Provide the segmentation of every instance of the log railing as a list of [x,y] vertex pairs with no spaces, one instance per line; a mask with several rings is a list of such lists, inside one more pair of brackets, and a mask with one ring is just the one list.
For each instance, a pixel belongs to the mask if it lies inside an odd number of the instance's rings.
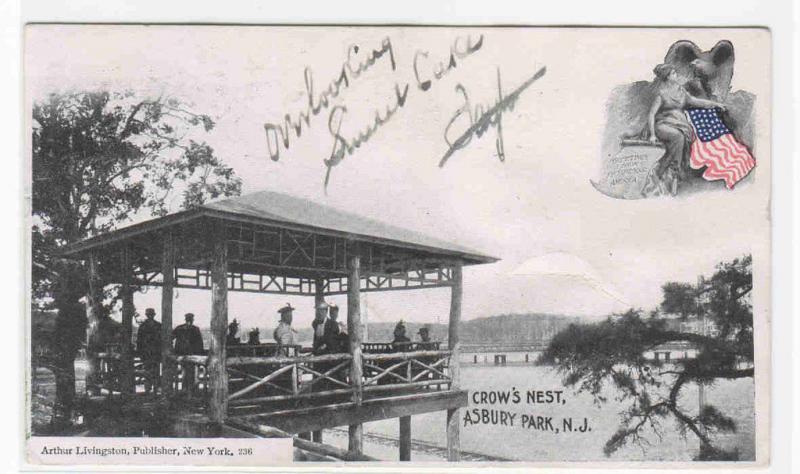
[[431,341],[427,342],[367,342],[362,344],[362,349],[364,353],[390,353],[429,350],[439,350],[441,343],[438,341]]
[[[349,353],[308,356],[233,356],[227,358],[228,380],[229,387],[228,403],[231,408],[258,405],[290,400],[310,399],[340,395],[354,395],[386,390],[416,389],[435,390],[449,389],[452,380],[449,371],[451,350],[415,350],[417,351],[382,353],[362,353],[363,376],[360,384],[353,384],[350,377],[352,357]],[[172,386],[175,395],[199,401],[207,399],[209,385],[206,355],[173,356],[176,376]],[[123,356],[113,353],[97,353],[98,367],[95,384],[111,393],[120,391],[121,381],[120,370]],[[142,370],[137,370],[137,381],[143,381],[144,374]]]
[[207,363],[208,357],[204,355],[182,355],[173,357],[177,366],[176,377],[173,383],[173,393],[192,399],[193,398],[204,399],[208,392],[208,372]]
[[360,384],[353,384],[350,375],[351,354],[333,354],[299,357],[229,357],[227,361],[229,377],[229,407],[250,406],[282,401],[325,397],[355,393],[360,386],[360,393],[388,390],[413,389],[441,390],[449,388],[451,380],[448,372],[451,352],[447,350],[425,350],[407,352],[368,354],[362,354],[363,377]]
[[351,393],[352,389],[348,377],[352,358],[350,354],[329,354],[325,355],[298,357],[229,357],[227,361],[229,376],[229,406],[234,407],[286,400],[320,397],[332,395]]
[[447,388],[451,382],[451,378],[448,372],[451,352],[446,350],[423,350],[407,352],[363,354],[364,374],[363,390],[368,391],[419,387],[439,389],[443,386]]
[[274,357],[279,355],[290,356],[295,356],[299,354],[302,348],[300,345],[280,345],[276,343],[263,343],[259,344],[239,344],[227,346],[227,354],[228,358],[249,356],[254,357]]

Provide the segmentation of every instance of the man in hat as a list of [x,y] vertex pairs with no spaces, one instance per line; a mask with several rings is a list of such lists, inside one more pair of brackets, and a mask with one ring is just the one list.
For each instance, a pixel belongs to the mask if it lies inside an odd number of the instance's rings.
[[153,308],[146,308],[145,313],[146,319],[139,327],[137,334],[137,351],[142,361],[145,374],[145,391],[149,392],[157,385],[157,380],[159,373],[159,365],[161,357],[161,324],[154,319],[156,313]]
[[[438,348],[435,342],[432,342],[430,338],[430,328],[427,326],[423,326],[417,331],[420,338],[420,342],[414,345],[414,350],[437,350]],[[426,365],[433,365],[436,361],[436,357],[426,356],[419,356],[418,361]],[[417,375],[427,370],[419,366],[412,367],[412,375],[416,378]],[[433,378],[433,373],[429,371],[420,378],[424,379],[429,379]]]
[[198,327],[193,325],[194,317],[194,313],[186,313],[184,317],[185,323],[178,326],[173,330],[172,337],[175,341],[174,346],[174,351],[176,355],[194,355],[203,353],[204,347],[202,336]]
[[228,327],[228,333],[226,337],[226,346],[232,346],[241,344],[240,338],[237,335],[239,328],[239,324],[235,317]]
[[418,335],[420,336],[420,340],[422,344],[428,343],[430,342],[429,327],[425,326],[422,326],[418,331]]
[[313,341],[312,350],[315,355],[322,354],[331,350],[325,335],[325,330],[327,326],[326,318],[328,311],[328,304],[322,299],[316,307],[315,318],[312,322],[313,334]]
[[324,339],[330,353],[341,352],[339,333],[340,333],[338,318],[338,314],[339,310],[338,306],[333,303],[329,304],[329,319],[325,322],[324,333]]
[[[174,328],[172,335],[174,341],[174,351],[175,355],[193,355],[202,354],[204,350],[204,346],[202,336],[198,327],[193,325],[194,317],[194,313],[186,313],[184,317],[185,323]],[[183,389],[190,392],[193,390],[195,378],[194,373],[194,365],[187,363],[182,365],[184,374],[183,383]]]
[[396,325],[394,331],[394,339],[392,342],[392,346],[393,350],[398,351],[408,351],[410,348],[410,339],[406,335],[406,328],[404,323],[401,319]]
[[291,326],[294,308],[288,303],[286,305],[278,310],[281,319],[273,334],[275,341],[281,346],[289,346],[294,345],[294,335],[295,331]]

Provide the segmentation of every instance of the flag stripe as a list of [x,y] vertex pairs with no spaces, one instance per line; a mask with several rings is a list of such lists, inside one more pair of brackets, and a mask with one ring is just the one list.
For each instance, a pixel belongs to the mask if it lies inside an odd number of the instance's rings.
[[689,109],[686,113],[688,119],[692,126],[694,134],[690,149],[690,166],[695,169],[701,169],[705,167],[703,178],[710,181],[722,179],[728,189],[732,189],[736,183],[749,174],[756,164],[748,149],[736,140],[732,133],[721,120],[718,109]]

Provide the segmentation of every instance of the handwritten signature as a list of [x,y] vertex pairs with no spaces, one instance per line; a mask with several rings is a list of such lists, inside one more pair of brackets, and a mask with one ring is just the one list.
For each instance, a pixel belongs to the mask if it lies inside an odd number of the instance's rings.
[[[503,96],[499,67],[497,71],[497,83],[498,97],[494,105],[488,108],[482,104],[478,104],[473,107],[470,101],[466,88],[460,83],[456,85],[455,90],[462,96],[463,104],[458,108],[446,127],[444,133],[444,139],[448,145],[448,149],[439,162],[439,167],[443,167],[455,152],[469,145],[473,137],[481,138],[489,128],[495,128],[497,135],[495,142],[498,158],[501,162],[505,160],[505,156],[502,129],[502,123],[503,113],[513,109],[521,94],[535,82],[545,75],[547,67],[542,67],[535,74],[525,81],[509,95]],[[451,140],[452,131],[462,117],[467,117],[469,125],[457,138]]]

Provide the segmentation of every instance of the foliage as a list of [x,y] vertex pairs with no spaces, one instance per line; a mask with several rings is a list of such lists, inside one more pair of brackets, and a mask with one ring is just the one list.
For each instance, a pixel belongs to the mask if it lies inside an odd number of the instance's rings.
[[[87,292],[87,273],[82,263],[62,259],[57,256],[60,247],[108,230],[145,215],[164,215],[173,205],[173,199],[180,198],[181,207],[195,206],[210,198],[240,194],[241,182],[232,169],[223,163],[200,137],[214,128],[214,121],[208,116],[194,112],[177,98],[142,98],[131,92],[92,91],[51,94],[44,100],[34,103],[32,113],[32,275],[33,305],[41,309],[57,309],[55,352],[64,371],[74,371],[70,366],[85,337],[85,311],[80,300]],[[61,387],[68,392],[58,394],[62,399],[74,393],[74,379],[71,387]]]
[[661,306],[661,310],[666,313],[679,314],[684,320],[692,315],[697,315],[699,311],[697,304],[695,293],[695,287],[689,283],[669,282],[662,286],[662,291],[664,296],[664,300]]
[[[662,287],[664,300],[661,305],[662,313],[656,312],[646,317],[641,310],[630,310],[594,324],[573,324],[555,336],[538,362],[544,364],[554,364],[563,375],[565,384],[592,395],[598,404],[606,403],[611,392],[617,400],[627,404],[627,409],[621,414],[620,427],[603,448],[608,456],[630,442],[643,446],[649,444],[641,433],[646,427],[661,437],[664,419],[674,417],[682,435],[690,432],[701,441],[701,449],[697,459],[709,460],[734,458],[737,453],[724,451],[712,445],[714,433],[736,431],[736,423],[712,405],[705,405],[699,414],[689,414],[680,403],[680,392],[688,382],[710,384],[716,380],[753,377],[753,320],[750,293],[752,289],[752,258],[748,255],[729,262],[719,263],[712,278],[699,280],[696,285],[668,283]],[[667,343],[689,343],[699,351],[696,358],[679,359],[668,362],[646,359],[645,353]],[[666,308],[678,315],[681,322],[693,314],[706,319],[715,330],[708,333],[675,328],[663,312]]]

